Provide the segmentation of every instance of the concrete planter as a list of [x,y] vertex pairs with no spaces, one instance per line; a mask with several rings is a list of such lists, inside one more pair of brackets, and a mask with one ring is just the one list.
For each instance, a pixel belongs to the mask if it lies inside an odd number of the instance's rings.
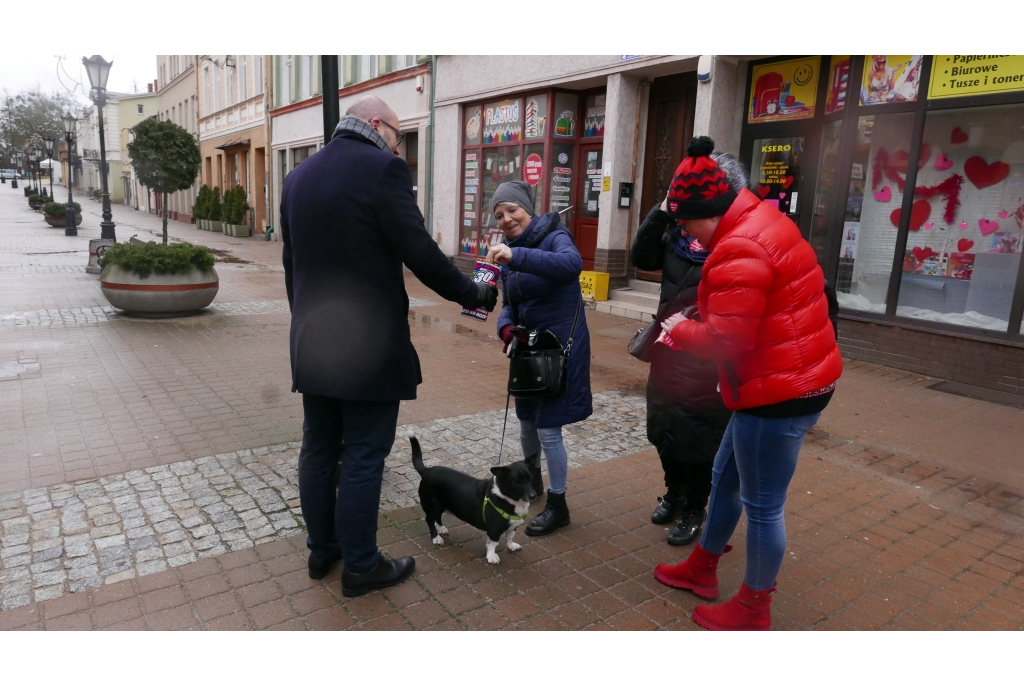
[[207,222],[210,227],[209,230],[213,232],[222,233],[223,231],[223,221],[212,221],[212,220]]
[[[44,219],[51,227],[58,228],[62,228],[66,227],[66,217],[56,217],[48,215],[44,215]],[[82,213],[76,213],[75,224],[77,226],[81,225],[82,221]]]
[[101,275],[101,290],[112,306],[133,315],[145,317],[160,317],[179,316],[196,312],[212,303],[219,289],[219,278],[214,268],[205,274],[196,268],[185,274],[152,274],[145,279],[112,263],[103,269]]
[[250,237],[250,228],[248,224],[232,224],[224,222],[223,225],[223,234],[236,237]]

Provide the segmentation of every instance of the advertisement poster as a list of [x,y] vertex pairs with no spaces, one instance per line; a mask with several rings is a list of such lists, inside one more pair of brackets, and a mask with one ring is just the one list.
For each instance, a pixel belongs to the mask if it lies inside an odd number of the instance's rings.
[[516,142],[521,139],[522,131],[522,114],[520,110],[520,101],[516,99],[503,101],[487,105],[483,112],[483,143]]
[[[475,265],[473,279],[475,282],[489,284],[496,288],[500,277],[500,266],[489,262],[477,261]],[[462,308],[461,314],[475,318],[484,321],[488,318],[488,313],[486,309],[480,308],[473,309],[467,308]]]
[[829,81],[826,98],[826,105],[825,112],[830,113],[842,110],[845,107],[849,84],[850,56],[832,56]]
[[820,57],[811,57],[755,66],[752,74],[748,123],[802,119],[813,118],[820,65]]
[[860,105],[869,105],[917,101],[923,56],[899,55],[865,55],[860,97]]
[[848,221],[844,223],[840,255],[840,259],[856,259],[857,253],[857,246],[860,230],[860,222]]
[[481,131],[481,106],[468,107],[465,112],[465,144],[479,144]]
[[545,137],[546,127],[547,95],[535,95],[527,98],[525,106],[525,138],[529,139],[536,138],[541,138]]
[[752,158],[752,191],[760,198],[787,214],[795,214],[797,210],[800,171],[803,149],[803,137],[790,137],[788,138],[768,138],[755,140]]
[[928,97],[933,98],[943,98],[1018,91],[1024,90],[1024,55],[937,55],[933,57]]
[[[477,170],[479,165],[477,152],[465,152],[464,157],[464,164],[463,207],[462,224],[463,228],[460,252],[465,253],[471,253],[470,244],[476,239],[478,188]],[[476,114],[479,115],[479,107]]]
[[541,156],[535,153],[527,155],[523,169],[523,178],[529,185],[534,186],[538,185],[542,178],[543,172],[543,162]]

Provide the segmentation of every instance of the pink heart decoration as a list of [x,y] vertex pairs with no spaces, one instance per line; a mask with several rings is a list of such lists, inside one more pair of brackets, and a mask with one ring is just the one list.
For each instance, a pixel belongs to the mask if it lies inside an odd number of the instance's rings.
[[781,199],[785,198],[786,194],[785,192],[779,192],[778,195],[780,199]]
[[1004,219],[1008,218],[1009,214],[1009,212],[1004,210],[998,213],[999,218]]
[[924,230],[932,230],[933,226],[934,226],[932,222],[928,222],[923,225]]
[[935,169],[940,171],[950,169],[953,165],[953,161],[948,158],[944,153],[940,153],[936,159],[934,166]]
[[885,186],[882,190],[875,193],[874,196],[877,201],[882,202],[887,202],[891,201],[892,196],[892,192],[890,186]]
[[969,226],[967,222],[963,221],[958,224],[958,227],[962,230],[966,230]]
[[979,231],[984,235],[988,235],[998,230],[999,226],[998,222],[992,221],[983,218],[978,220]]

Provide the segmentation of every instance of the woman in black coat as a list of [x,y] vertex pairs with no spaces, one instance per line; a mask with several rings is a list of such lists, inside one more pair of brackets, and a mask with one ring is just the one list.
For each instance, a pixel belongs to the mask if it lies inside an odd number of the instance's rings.
[[[711,490],[712,465],[731,415],[718,393],[718,372],[716,362],[700,359],[689,353],[675,350],[660,342],[652,344],[650,350],[651,368],[647,388],[647,437],[657,449],[663,468],[667,492],[652,515],[652,522],[663,526],[680,516],[680,521],[668,536],[669,544],[680,546],[691,543],[702,529],[706,507]],[[703,264],[709,253],[694,239],[686,235],[661,207],[654,207],[640,227],[630,253],[631,263],[639,269],[650,271],[662,270],[662,281],[657,320],[662,320],[695,304]]]

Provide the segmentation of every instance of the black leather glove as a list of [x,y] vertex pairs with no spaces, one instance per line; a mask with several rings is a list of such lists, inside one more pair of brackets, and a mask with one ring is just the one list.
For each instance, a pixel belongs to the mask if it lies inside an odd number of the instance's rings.
[[497,303],[498,295],[498,291],[496,287],[492,285],[478,282],[475,282],[477,290],[476,308],[482,308],[489,312],[493,312]]

